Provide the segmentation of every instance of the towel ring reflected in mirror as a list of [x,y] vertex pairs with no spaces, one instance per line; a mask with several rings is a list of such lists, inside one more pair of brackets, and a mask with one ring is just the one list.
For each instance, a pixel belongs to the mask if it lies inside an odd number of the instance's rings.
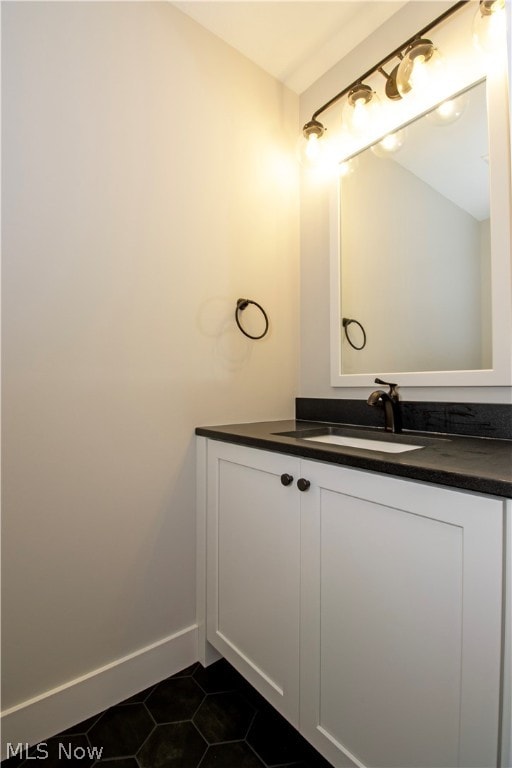
[[[349,344],[356,350],[362,350],[366,345],[366,333],[361,323],[355,319],[347,318],[342,318],[342,325],[344,329],[345,335]],[[348,328],[349,324],[354,324],[358,326],[362,333],[362,344],[358,346],[352,340],[349,335]]]

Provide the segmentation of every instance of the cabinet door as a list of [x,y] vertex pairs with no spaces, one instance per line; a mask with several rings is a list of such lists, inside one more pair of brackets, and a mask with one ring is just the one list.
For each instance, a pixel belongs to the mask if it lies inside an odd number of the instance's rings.
[[301,473],[312,482],[309,491],[302,494],[303,566],[301,629],[301,725],[304,735],[336,766],[372,766],[376,768],[483,768],[497,765],[500,676],[502,548],[503,504],[497,499],[342,468],[304,462]]
[[[211,441],[208,446],[207,571],[207,639],[237,669],[284,715],[294,724],[298,724],[300,544],[299,530],[300,522],[299,494],[295,484],[299,462],[292,457]],[[281,475],[292,475],[294,480],[287,485],[282,484]]]

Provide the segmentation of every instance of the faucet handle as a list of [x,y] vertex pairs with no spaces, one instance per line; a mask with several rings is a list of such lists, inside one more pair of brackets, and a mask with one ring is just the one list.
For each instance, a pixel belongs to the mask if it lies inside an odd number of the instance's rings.
[[397,383],[393,383],[387,382],[379,378],[375,378],[375,383],[387,386],[389,386],[390,390],[389,391],[389,395],[398,399],[398,393],[397,391],[398,385]]
[[393,383],[387,382],[379,378],[375,378],[375,383],[376,383],[392,387],[394,387],[399,386],[395,383]]

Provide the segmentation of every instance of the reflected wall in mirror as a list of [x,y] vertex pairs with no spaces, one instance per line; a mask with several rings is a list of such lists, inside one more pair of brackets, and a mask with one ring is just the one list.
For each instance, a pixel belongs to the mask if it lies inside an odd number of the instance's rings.
[[363,349],[355,349],[350,343],[346,333],[357,348],[363,344],[363,334],[356,324],[345,325],[342,335],[341,374],[424,371],[475,370],[492,368],[490,211],[489,200],[489,158],[485,82],[468,89],[455,103],[455,120],[446,104],[408,125],[401,133],[403,144],[395,151],[386,151],[379,143],[361,153],[353,161],[353,169],[341,182],[340,198],[341,298],[342,317],[357,320],[367,333]]

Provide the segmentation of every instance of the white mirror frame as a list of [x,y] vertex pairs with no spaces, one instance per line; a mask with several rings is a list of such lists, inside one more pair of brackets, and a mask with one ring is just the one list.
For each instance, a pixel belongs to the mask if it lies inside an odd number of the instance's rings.
[[341,282],[340,179],[336,180],[331,196],[330,225],[330,268],[331,386],[366,387],[373,385],[375,376],[396,382],[404,386],[510,386],[512,382],[512,295],[511,234],[511,168],[507,78],[505,70],[489,72],[486,85],[489,145],[491,232],[492,355],[493,365],[492,369],[472,370],[404,372],[378,370],[372,373],[356,374],[342,374]]

